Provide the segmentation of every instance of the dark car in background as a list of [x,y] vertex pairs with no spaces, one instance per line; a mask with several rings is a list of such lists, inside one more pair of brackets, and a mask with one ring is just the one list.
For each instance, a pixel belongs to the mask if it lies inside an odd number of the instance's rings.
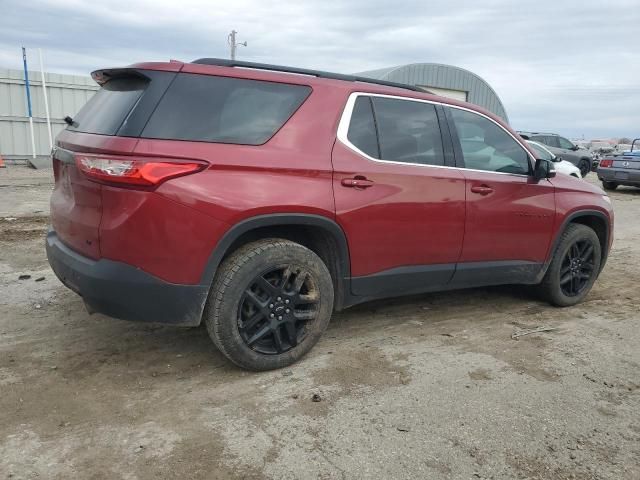
[[554,133],[528,132],[517,132],[526,139],[528,139],[543,144],[554,154],[563,160],[568,161],[578,167],[583,178],[591,171],[593,163],[590,152],[582,148],[565,138]]
[[611,155],[603,157],[600,161],[597,170],[598,179],[602,182],[603,188],[607,190],[615,190],[619,185],[632,186],[640,188],[640,137],[633,141],[630,151],[624,152],[620,155]]

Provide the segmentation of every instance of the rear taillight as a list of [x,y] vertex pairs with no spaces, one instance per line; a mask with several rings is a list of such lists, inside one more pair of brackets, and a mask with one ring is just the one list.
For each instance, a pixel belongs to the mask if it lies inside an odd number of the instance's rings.
[[90,179],[104,183],[134,186],[153,187],[169,179],[194,173],[202,170],[206,167],[205,163],[189,161],[183,162],[173,159],[165,159],[138,157],[102,155],[75,154],[76,166]]
[[611,159],[604,159],[599,162],[599,166],[604,168],[608,168],[612,167],[613,163],[613,160]]

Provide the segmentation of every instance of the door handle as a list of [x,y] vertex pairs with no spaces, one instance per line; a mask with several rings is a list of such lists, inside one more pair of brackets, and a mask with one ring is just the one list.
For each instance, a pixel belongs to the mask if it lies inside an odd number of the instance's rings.
[[361,176],[357,176],[352,178],[345,178],[341,180],[341,184],[346,187],[356,188],[360,188],[362,189],[367,188],[373,186],[374,182],[365,178]]
[[477,186],[472,186],[471,188],[471,192],[476,193],[482,195],[489,195],[487,194],[493,193],[494,190],[490,187],[486,185],[481,185]]

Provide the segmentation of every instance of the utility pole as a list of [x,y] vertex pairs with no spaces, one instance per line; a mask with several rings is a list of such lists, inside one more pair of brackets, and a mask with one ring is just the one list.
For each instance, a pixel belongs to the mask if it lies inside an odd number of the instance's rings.
[[31,144],[32,158],[36,159],[36,151],[34,130],[32,112],[30,89],[28,73],[27,60],[26,51],[25,47],[22,47],[24,74],[26,92],[27,102],[27,109],[29,120],[30,131],[31,137]]
[[46,83],[43,62],[42,50],[38,48],[39,55],[41,75],[41,81],[43,92],[45,108],[46,119],[48,134],[49,141],[49,145],[50,151],[53,147],[53,140],[51,123],[50,118],[50,114],[48,100]]
[[247,46],[247,42],[245,41],[240,43],[236,42],[236,35],[238,32],[234,30],[232,30],[228,37],[228,43],[230,47],[230,56],[231,60],[235,60],[236,58],[236,51],[238,46],[242,46],[246,47]]

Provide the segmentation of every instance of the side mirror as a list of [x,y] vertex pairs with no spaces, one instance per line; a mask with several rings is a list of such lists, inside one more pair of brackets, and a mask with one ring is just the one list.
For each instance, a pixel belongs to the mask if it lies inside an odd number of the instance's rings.
[[555,156],[552,161],[555,162],[559,162],[563,161],[563,158],[560,156]]
[[556,176],[556,171],[553,163],[547,160],[543,159],[537,159],[535,164],[534,173],[534,177],[537,182],[544,179],[552,178]]
[[572,145],[574,146],[570,149],[573,151],[575,151],[579,150],[579,147],[576,145]]

